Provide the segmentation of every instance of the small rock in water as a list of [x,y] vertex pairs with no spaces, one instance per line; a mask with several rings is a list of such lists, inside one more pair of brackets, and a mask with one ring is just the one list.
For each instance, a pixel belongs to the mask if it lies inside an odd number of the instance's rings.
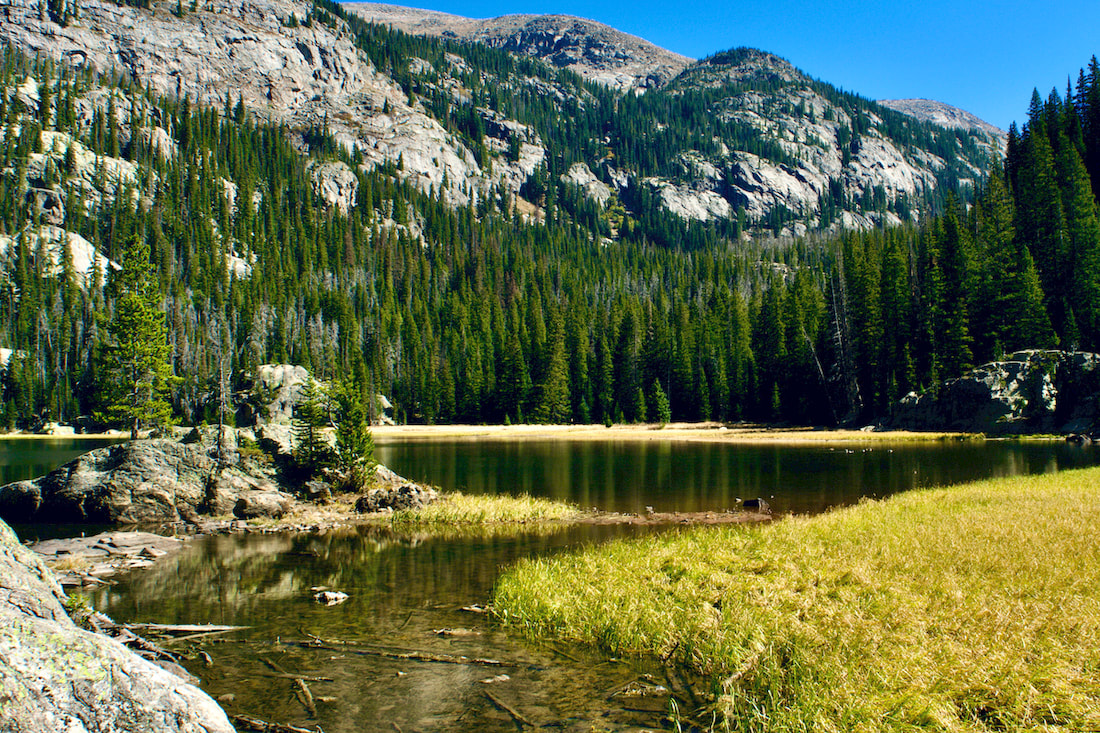
[[348,596],[346,593],[335,591],[322,591],[314,594],[314,600],[327,606],[337,605],[347,600]]
[[509,681],[511,679],[509,675],[505,674],[501,674],[490,678],[484,679],[480,681],[483,684],[490,684]]

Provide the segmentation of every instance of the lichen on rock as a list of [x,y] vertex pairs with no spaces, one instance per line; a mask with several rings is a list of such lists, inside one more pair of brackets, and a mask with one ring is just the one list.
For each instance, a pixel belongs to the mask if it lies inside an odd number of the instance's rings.
[[234,730],[221,708],[201,690],[129,650],[113,639],[77,628],[64,609],[65,596],[51,573],[36,554],[20,545],[13,531],[0,521],[0,731],[26,733],[141,731],[145,733],[229,733]]

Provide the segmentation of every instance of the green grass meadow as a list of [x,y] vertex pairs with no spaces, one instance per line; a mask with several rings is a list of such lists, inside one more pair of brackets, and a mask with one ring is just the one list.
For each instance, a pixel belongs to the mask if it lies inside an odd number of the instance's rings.
[[717,728],[742,731],[1100,731],[1100,468],[1043,475],[989,480],[950,488],[916,491],[815,516],[786,518],[767,527],[703,527],[605,545],[551,558],[525,561],[504,575],[495,590],[494,610],[503,623],[537,637],[552,636],[596,644],[613,654],[636,653],[656,656],[687,668],[710,684],[708,710],[689,711],[695,720],[718,719]]

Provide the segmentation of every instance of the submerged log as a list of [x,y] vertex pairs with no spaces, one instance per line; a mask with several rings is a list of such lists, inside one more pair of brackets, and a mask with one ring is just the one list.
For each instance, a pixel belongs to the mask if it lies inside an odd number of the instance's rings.
[[535,728],[535,724],[530,721],[517,711],[487,691],[482,691],[486,698],[496,707],[504,712],[508,713],[513,719],[519,728],[522,729],[524,725]]
[[240,731],[251,731],[255,733],[319,733],[320,729],[312,729],[302,728],[295,726],[268,722],[247,716],[235,715],[231,718],[234,725]]
[[224,633],[251,628],[247,626],[231,626],[207,624],[167,624],[145,623],[132,623],[124,625],[130,630],[169,635],[182,634],[201,635],[215,633]]

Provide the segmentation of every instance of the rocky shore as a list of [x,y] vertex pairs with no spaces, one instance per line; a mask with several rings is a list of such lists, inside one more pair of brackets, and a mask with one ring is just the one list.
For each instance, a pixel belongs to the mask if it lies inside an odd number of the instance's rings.
[[67,597],[39,555],[22,546],[11,529],[0,521],[0,732],[53,733],[60,731],[83,731],[94,733],[113,731],[142,731],[146,733],[231,733],[234,729],[223,710],[210,697],[181,676],[141,656],[109,636],[80,628],[66,609],[79,606]]
[[[334,489],[322,479],[303,482],[295,475],[289,449],[288,429],[284,426],[264,426],[255,431],[227,428],[194,429],[181,438],[152,439],[118,444],[91,451],[40,478],[0,486],[0,519],[19,523],[48,522],[108,524],[146,528],[166,528],[186,532],[218,531],[234,520],[280,520],[307,506],[331,501]],[[433,489],[406,480],[381,466],[377,468],[363,497],[362,511],[376,512],[415,507],[433,501],[438,495]]]

